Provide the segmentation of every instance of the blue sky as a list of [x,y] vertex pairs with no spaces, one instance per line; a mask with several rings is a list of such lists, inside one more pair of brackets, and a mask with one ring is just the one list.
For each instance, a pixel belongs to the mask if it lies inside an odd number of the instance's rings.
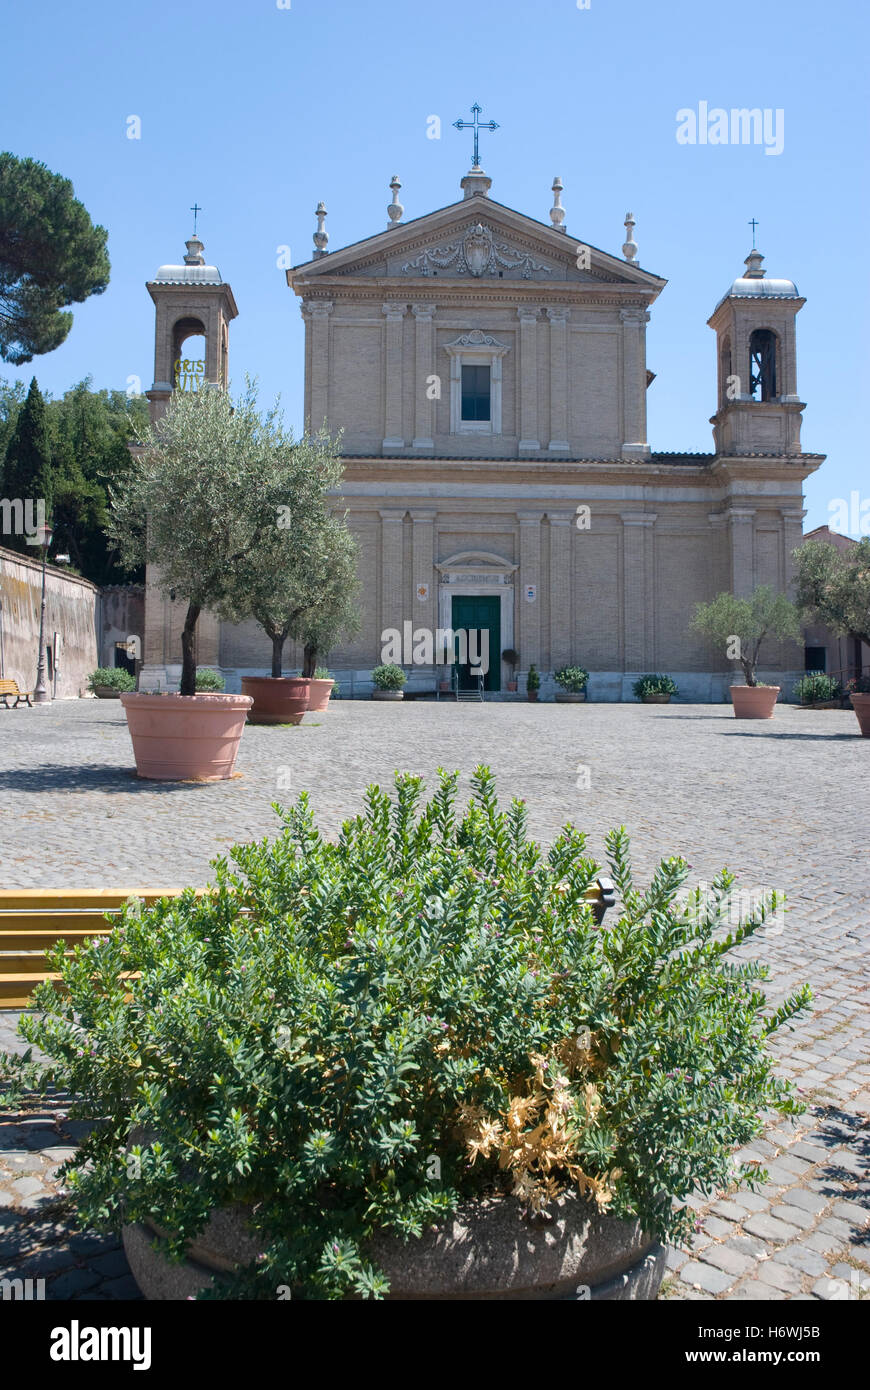
[[[316,203],[325,199],[332,250],[384,228],[391,175],[399,173],[406,220],[456,200],[472,143],[451,126],[477,100],[501,128],[481,137],[482,157],[497,200],[547,222],[554,173],[562,176],[569,234],[620,255],[625,211],[634,211],[640,265],[669,279],[648,326],[648,366],[658,374],[648,396],[650,441],[654,449],[710,450],[715,394],[715,339],[705,320],[740,269],[751,244],[750,217],[759,219],[758,242],[770,274],[792,278],[808,301],[798,317],[798,387],[805,402],[803,448],[828,454],[828,463],[807,483],[807,528],[828,521],[831,500],[870,490],[863,440],[867,395],[867,8],[859,3],[764,0],[747,7],[682,0],[592,0],[584,10],[573,0],[438,0],[289,0],[208,0],[196,5],[49,2],[6,9],[2,22],[4,80],[0,96],[0,147],[39,159],[70,178],[94,220],[108,228],[113,279],[107,292],[75,310],[74,328],[63,347],[21,369],[0,363],[0,376],[37,379],[55,395],[89,372],[98,386],[123,387],[132,374],[149,387],[153,373],[153,308],[143,284],[162,262],[180,260],[196,199],[207,256],[231,283],[241,313],[231,328],[230,363],[234,386],[246,371],[259,378],[264,404],[280,392],[289,422],[301,427],[303,325],[296,300],[276,263],[279,247],[290,244],[294,263],[309,259]],[[676,112],[705,101],[712,107],[761,107],[784,111],[784,151],[768,156],[762,146],[678,145]],[[442,137],[427,139],[427,117],[441,116]],[[127,139],[129,116],[141,118],[141,140]]]

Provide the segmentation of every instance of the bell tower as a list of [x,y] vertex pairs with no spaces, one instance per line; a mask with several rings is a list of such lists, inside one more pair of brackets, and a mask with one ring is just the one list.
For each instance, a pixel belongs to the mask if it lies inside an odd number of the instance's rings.
[[[230,285],[223,281],[217,267],[206,264],[203,244],[194,234],[187,242],[183,265],[162,265],[146,286],[156,308],[154,383],[147,392],[153,424],[164,414],[173,389],[195,389],[199,383],[224,386],[228,385],[228,326],[238,313]],[[190,337],[203,337],[206,349],[202,359],[185,358],[182,349]]]
[[788,456],[800,455],[801,414],[805,407],[797,392],[795,316],[805,302],[791,280],[769,278],[763,267],[763,255],[754,248],[745,260],[746,272],[735,280],[707,322],[717,335],[718,398],[716,414],[711,418],[717,455],[733,456],[756,454]]

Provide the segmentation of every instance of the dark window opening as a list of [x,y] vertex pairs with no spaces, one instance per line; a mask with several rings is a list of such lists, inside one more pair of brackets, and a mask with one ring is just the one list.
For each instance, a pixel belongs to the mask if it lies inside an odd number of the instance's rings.
[[805,670],[808,672],[825,672],[827,652],[825,647],[821,646],[805,646]]
[[461,387],[461,420],[466,421],[491,421],[491,401],[490,366],[463,365]]
[[770,329],[759,329],[752,332],[750,339],[750,394],[754,400],[768,401],[777,398],[776,368],[776,336]]

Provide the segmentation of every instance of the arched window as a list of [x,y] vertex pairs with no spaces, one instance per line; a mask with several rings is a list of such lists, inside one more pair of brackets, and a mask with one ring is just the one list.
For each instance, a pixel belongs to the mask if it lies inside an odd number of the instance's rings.
[[775,399],[777,395],[776,364],[776,334],[770,329],[757,329],[752,332],[749,345],[750,359],[750,395],[754,400],[767,401]]

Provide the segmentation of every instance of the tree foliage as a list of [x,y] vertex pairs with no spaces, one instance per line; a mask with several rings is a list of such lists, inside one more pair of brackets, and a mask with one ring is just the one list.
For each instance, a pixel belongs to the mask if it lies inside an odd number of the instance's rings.
[[749,598],[740,598],[727,591],[719,593],[711,602],[697,604],[691,626],[707,637],[725,658],[739,661],[748,687],[756,685],[756,670],[762,645],[766,638],[797,641],[800,635],[800,621],[796,607],[785,594],[775,592],[770,586],[758,586]]
[[9,153],[0,153],[0,358],[18,365],[57,348],[66,338],[72,325],[72,314],[63,310],[107,289],[110,271],[105,229],[92,223],[86,208],[75,198],[72,183],[31,158],[20,159]]
[[[30,501],[33,505],[42,502],[46,522],[51,520],[54,488],[51,439],[45,402],[34,377],[31,382],[27,396],[17,415],[14,428],[8,443],[2,471],[2,496],[10,500]],[[28,546],[27,535],[22,531],[3,534],[2,541],[7,547],[25,553],[34,554],[33,545]]]
[[870,538],[865,537],[845,552],[825,541],[809,541],[794,551],[797,568],[797,602],[806,621],[820,623],[831,628],[837,635],[847,635],[870,645]]

